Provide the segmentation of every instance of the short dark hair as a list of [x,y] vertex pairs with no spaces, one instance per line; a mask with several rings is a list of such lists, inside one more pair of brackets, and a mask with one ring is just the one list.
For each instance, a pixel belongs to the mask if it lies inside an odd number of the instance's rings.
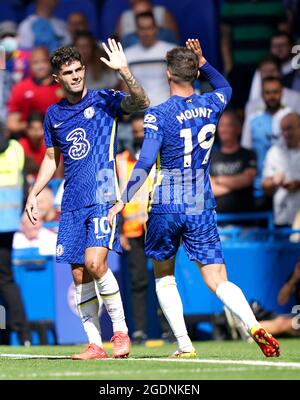
[[75,47],[67,46],[65,47],[61,47],[56,50],[53,54],[50,60],[50,62],[54,72],[58,72],[62,66],[64,64],[68,65],[75,61],[79,61],[82,65],[82,59],[80,54]]
[[158,25],[156,23],[155,17],[152,11],[145,11],[147,12],[143,12],[136,15],[135,18],[136,25],[138,25],[138,21],[143,18],[150,18],[152,19],[154,24],[156,25],[154,26]]
[[272,82],[278,82],[282,87],[282,81],[281,79],[276,77],[270,77],[272,76],[263,78],[262,83],[263,86],[265,83]]
[[285,37],[287,38],[289,43],[291,46],[294,45],[295,41],[293,37],[293,36],[286,32],[282,31],[278,31],[276,32],[272,35],[271,40],[271,42],[273,38],[281,37]]
[[33,122],[39,121],[39,122],[43,123],[44,119],[44,114],[42,112],[38,111],[34,111],[29,115],[28,120],[28,124],[32,123]]
[[187,82],[191,83],[197,78],[197,74],[199,66],[198,58],[190,49],[183,47],[177,47],[167,52],[166,59],[167,63],[167,67],[171,73],[173,77],[175,83]]
[[259,64],[259,68],[263,65],[269,63],[271,63],[275,65],[277,69],[281,72],[281,64],[279,59],[271,54],[269,54],[262,59]]

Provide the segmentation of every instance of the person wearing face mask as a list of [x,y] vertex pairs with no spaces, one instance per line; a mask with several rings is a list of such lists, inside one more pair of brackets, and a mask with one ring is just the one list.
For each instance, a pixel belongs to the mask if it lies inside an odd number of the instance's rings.
[[6,123],[7,109],[7,102],[13,85],[28,74],[29,67],[28,66],[28,61],[29,51],[18,49],[18,40],[16,34],[16,26],[14,22],[10,21],[4,21],[0,23],[0,95],[0,120],[2,123]]
[[[148,199],[155,172],[153,169],[148,179],[130,202],[126,206],[122,212],[119,225],[120,235],[120,240],[122,247],[127,253],[127,260],[131,284],[131,296],[133,312],[133,319],[134,329],[131,338],[133,343],[139,344],[143,342],[147,339],[147,311],[146,307],[148,282],[148,274],[147,259],[144,252],[144,237],[145,231],[144,226],[147,219],[147,209]],[[117,168],[119,180],[120,191],[125,188],[131,173],[138,159],[144,137],[144,130],[143,126],[144,118],[144,113],[136,113],[131,116],[130,121],[133,139],[131,149],[125,150],[117,156]],[[169,338],[169,327],[166,320],[163,319],[162,312],[158,309],[158,314],[161,320],[161,325],[163,333],[162,338]]]
[[19,43],[19,39],[17,35],[17,29],[16,24],[12,21],[7,20],[0,23],[0,44],[1,48],[5,51],[5,70],[9,73],[14,84],[18,82],[28,75],[30,70],[29,63],[30,51],[25,49],[20,48]]

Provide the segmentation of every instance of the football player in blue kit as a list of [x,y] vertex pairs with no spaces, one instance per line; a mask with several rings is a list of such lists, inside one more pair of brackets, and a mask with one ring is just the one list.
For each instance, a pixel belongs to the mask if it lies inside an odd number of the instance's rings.
[[[203,56],[199,41],[195,39],[188,39],[186,48],[181,47],[173,49],[167,53],[167,77],[170,87],[171,96],[166,102],[147,110],[144,120],[144,140],[140,155],[121,200],[109,211],[109,223],[112,224],[117,214],[132,197],[142,184],[155,161],[157,165],[156,179],[150,199],[145,244],[145,254],[153,260],[157,296],[162,309],[178,342],[178,350],[171,356],[177,358],[188,358],[197,356],[187,332],[183,315],[183,308],[174,275],[175,256],[181,241],[190,259],[195,261],[207,286],[225,305],[231,312],[242,320],[253,338],[267,357],[279,356],[279,343],[260,326],[240,288],[228,280],[216,221],[215,202],[210,183],[209,172],[210,156],[217,124],[220,117],[230,99],[232,90],[225,78],[209,64]],[[193,83],[200,73],[205,76],[214,90],[210,92],[199,95],[194,92]]]
[[108,267],[107,258],[109,249],[119,252],[121,251],[117,230],[117,222],[115,218],[112,227],[108,224],[107,216],[109,209],[118,198],[118,187],[115,164],[117,120],[124,114],[146,109],[149,105],[149,100],[143,89],[130,72],[121,44],[108,38],[108,45],[102,44],[109,58],[101,58],[110,68],[117,70],[129,88],[129,95],[113,90],[88,90],[85,84],[85,69],[79,53],[72,47],[62,47],[55,51],[51,59],[55,80],[61,84],[67,96],[59,102],[49,107],[45,116],[44,133],[47,150],[36,180],[27,199],[26,211],[31,222],[35,224],[38,217],[38,195],[53,176],[62,154],[64,163],[65,182],[56,252],[57,261],[71,264],[73,277],[76,289],[76,298],[79,314],[90,343],[83,353],[74,355],[73,359],[80,360],[108,358],[103,349],[99,321],[99,304],[97,296],[97,288],[113,324],[113,358],[127,357],[130,350],[130,343],[118,284],[112,272]]

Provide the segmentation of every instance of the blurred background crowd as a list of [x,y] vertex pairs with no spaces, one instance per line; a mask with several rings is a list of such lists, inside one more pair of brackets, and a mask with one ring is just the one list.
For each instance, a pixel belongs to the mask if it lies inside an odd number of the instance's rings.
[[[53,51],[62,45],[74,45],[81,54],[86,67],[86,86],[91,89],[113,88],[127,91],[118,75],[99,60],[105,55],[101,43],[111,36],[122,42],[132,72],[148,93],[152,106],[165,101],[170,95],[165,73],[165,53],[176,45],[183,45],[188,37],[200,38],[206,58],[227,77],[233,89],[232,100],[219,122],[211,163],[211,180],[219,213],[230,215],[221,225],[250,227],[257,226],[257,220],[249,217],[249,213],[270,212],[274,226],[300,229],[300,0],[182,0],[178,2],[167,0],[156,1],[142,0],[0,0],[0,241],[0,297],[9,311],[9,328],[19,333],[19,341],[24,344],[32,342],[20,291],[13,277],[12,262],[12,249],[40,248],[41,254],[54,254],[56,233],[63,187],[63,164],[59,167],[52,183],[39,198],[40,219],[38,225],[33,227],[22,213],[24,202],[44,156],[43,121],[47,108],[64,96],[62,88],[53,81],[49,59]],[[143,253],[144,223],[148,215],[142,205],[133,204],[125,208],[120,226],[121,242],[126,253],[131,282],[133,326],[132,337],[138,342],[147,339],[146,301],[148,280],[147,261]],[[123,163],[120,173],[120,186],[124,185],[138,156],[143,138],[143,114],[136,114],[120,122],[118,137],[118,161]],[[197,92],[211,90],[201,76],[194,85]],[[168,338],[170,333],[162,318],[162,336]],[[295,232],[289,239],[299,243],[299,234]],[[298,270],[291,294],[300,278]]]

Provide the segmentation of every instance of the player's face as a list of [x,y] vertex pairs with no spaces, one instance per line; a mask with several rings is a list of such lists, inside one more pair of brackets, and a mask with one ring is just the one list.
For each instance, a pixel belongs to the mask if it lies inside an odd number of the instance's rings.
[[82,92],[84,88],[85,84],[85,67],[78,61],[74,61],[68,65],[64,64],[60,69],[57,75],[54,75],[55,80],[61,84],[64,89],[66,93],[74,94]]
[[152,18],[149,17],[145,18],[147,17],[143,18],[139,18],[137,28],[137,33],[141,43],[144,47],[150,47],[155,43],[156,39],[157,29],[155,24]]
[[222,144],[226,142],[228,142],[237,141],[240,133],[240,129],[239,125],[236,120],[232,117],[234,116],[224,114],[220,119],[219,123],[218,124],[218,133],[221,143]]
[[274,111],[280,108],[282,91],[282,87],[279,81],[271,81],[269,82],[265,82],[263,85],[263,98],[265,102],[265,103],[270,110],[274,110]]

